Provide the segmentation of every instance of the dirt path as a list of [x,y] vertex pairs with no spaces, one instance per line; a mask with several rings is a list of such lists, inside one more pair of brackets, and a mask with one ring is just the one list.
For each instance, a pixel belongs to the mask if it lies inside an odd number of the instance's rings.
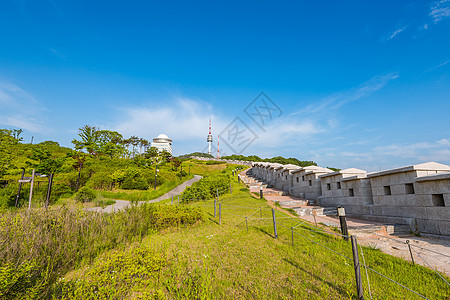
[[[406,260],[411,261],[411,257],[407,241],[411,244],[415,263],[430,268],[430,266],[450,277],[450,239],[446,237],[433,236],[419,237],[410,234],[400,235],[392,235],[388,234],[385,228],[387,224],[351,218],[347,218],[347,223],[349,228],[353,228],[354,232],[350,229],[350,234],[354,234],[358,237],[358,241],[363,245],[376,248],[383,252]],[[317,222],[329,227],[339,227],[339,221],[337,217],[333,216],[316,216],[316,220],[311,216],[296,216],[300,219],[308,221],[313,224]],[[286,201],[299,199],[288,195],[276,195],[272,193],[279,190],[272,188],[263,188],[263,192],[269,192],[264,196],[268,201],[270,206],[279,209],[273,203],[280,201]],[[250,185],[250,192],[259,192],[259,185],[246,175],[244,170],[240,175],[244,182]],[[371,227],[375,228],[382,227],[383,229],[368,231],[363,229],[367,227]]]
[[[203,177],[199,175],[194,175],[194,178],[184,182],[167,193],[155,199],[147,201],[140,201],[139,204],[144,203],[152,203],[159,202],[162,200],[168,199],[174,196],[174,197],[180,195],[186,188],[186,187],[190,186],[195,182],[199,181]],[[124,200],[115,200],[116,202],[115,204],[104,207],[106,208],[98,207],[88,208],[87,210],[91,211],[107,213],[118,211],[123,209],[131,205],[130,201]]]

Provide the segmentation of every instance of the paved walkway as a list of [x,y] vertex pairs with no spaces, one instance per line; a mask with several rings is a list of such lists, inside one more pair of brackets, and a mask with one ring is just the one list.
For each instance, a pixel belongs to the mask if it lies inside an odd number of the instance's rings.
[[[155,199],[150,200],[146,201],[141,201],[137,204],[146,203],[152,203],[159,202],[162,200],[168,199],[174,196],[180,195],[186,188],[186,187],[190,186],[195,182],[199,181],[203,177],[199,175],[194,175],[194,178],[184,182],[167,193]],[[106,208],[98,207],[89,208],[86,210],[91,211],[107,213],[118,211],[123,209],[131,205],[130,201],[124,200],[115,200],[116,202],[115,204],[104,207]]]

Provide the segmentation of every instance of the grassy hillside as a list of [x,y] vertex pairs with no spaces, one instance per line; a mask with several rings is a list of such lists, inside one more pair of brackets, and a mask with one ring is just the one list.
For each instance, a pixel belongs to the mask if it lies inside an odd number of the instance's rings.
[[[206,221],[184,230],[169,230],[144,238],[141,242],[130,245],[122,252],[110,251],[95,259],[94,263],[73,271],[62,277],[54,287],[55,298],[82,299],[90,298],[161,299],[211,299],[215,298],[264,299],[347,299],[356,297],[353,262],[345,257],[352,257],[350,243],[335,235],[322,232],[308,223],[296,226],[293,246],[291,228],[298,222],[279,210],[276,214],[278,221],[278,239],[273,238],[272,212],[266,201],[253,198],[246,188],[233,182],[234,193],[221,196],[222,211],[221,226],[218,217],[214,218],[213,201],[209,200],[188,205],[203,208]],[[447,299],[449,292],[448,285],[431,270],[418,266],[413,266],[404,260],[384,254],[375,249],[361,247],[365,262],[370,267],[430,299]],[[420,299],[416,295],[369,270],[370,289],[373,299]],[[361,269],[365,296],[369,298],[369,287],[364,269]],[[248,232],[244,217],[253,214],[248,220]]]

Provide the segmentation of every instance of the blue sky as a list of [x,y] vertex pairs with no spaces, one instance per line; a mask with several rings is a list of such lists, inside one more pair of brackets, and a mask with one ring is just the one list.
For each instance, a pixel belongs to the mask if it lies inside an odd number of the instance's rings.
[[[149,139],[165,132],[172,140],[175,155],[205,150],[208,120],[212,114],[214,145],[222,132],[221,151],[226,154],[238,152],[268,157],[280,155],[318,162],[321,166],[356,167],[370,171],[430,161],[450,164],[450,0],[426,1],[216,1],[146,1],[2,0],[0,7],[0,128],[23,128],[26,142],[34,136],[35,141],[54,140],[67,147],[77,134],[77,129],[87,124]],[[244,110],[262,91],[280,109],[260,127]],[[226,130],[236,119],[253,137],[247,148],[235,145]]]

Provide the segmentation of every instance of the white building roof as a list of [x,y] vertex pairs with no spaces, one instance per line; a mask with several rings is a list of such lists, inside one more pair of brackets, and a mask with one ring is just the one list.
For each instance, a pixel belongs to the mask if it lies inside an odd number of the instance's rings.
[[347,169],[341,170],[326,174],[320,175],[319,177],[321,178],[330,176],[343,175],[353,174],[356,175],[364,175],[368,173],[364,170],[353,168],[349,168]]
[[372,173],[367,175],[369,178],[387,175],[404,172],[419,170],[422,171],[446,171],[450,172],[450,166],[434,162],[429,162],[425,163],[414,165],[393,169],[377,172]]

